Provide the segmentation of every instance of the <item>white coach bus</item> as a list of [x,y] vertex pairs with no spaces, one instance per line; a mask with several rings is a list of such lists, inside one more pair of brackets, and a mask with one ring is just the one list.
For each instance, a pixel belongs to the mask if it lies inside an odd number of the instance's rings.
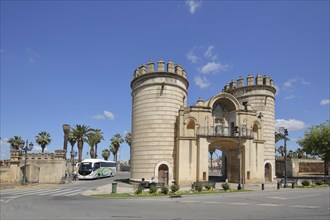
[[100,159],[85,159],[79,163],[78,174],[78,179],[94,179],[98,178],[114,176],[116,173],[116,165],[115,161],[108,161]]

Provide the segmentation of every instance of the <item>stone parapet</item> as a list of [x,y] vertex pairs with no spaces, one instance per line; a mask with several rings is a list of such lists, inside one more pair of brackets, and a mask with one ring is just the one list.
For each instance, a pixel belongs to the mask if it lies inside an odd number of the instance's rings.
[[236,89],[244,87],[255,86],[266,86],[271,87],[275,94],[276,91],[273,80],[268,76],[267,75],[261,76],[261,74],[259,74],[255,77],[254,78],[251,74],[247,76],[246,85],[244,84],[244,80],[242,76],[240,76],[235,82],[234,78],[230,83],[227,83],[224,87],[222,91],[225,92],[230,92]]
[[168,62],[166,67],[168,68],[165,71],[165,63],[163,60],[159,60],[157,63],[157,70],[155,69],[155,65],[153,61],[150,61],[147,65],[143,64],[134,71],[133,78],[135,78],[145,74],[149,74],[157,72],[164,72],[176,74],[181,76],[185,78],[187,77],[186,74],[185,70],[179,65],[177,64],[175,64],[171,61]]

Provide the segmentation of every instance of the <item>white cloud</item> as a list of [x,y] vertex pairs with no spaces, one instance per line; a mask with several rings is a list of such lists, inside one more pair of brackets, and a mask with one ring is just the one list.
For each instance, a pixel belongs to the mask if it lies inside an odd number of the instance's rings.
[[291,95],[286,97],[285,96],[284,100],[288,100],[296,98],[295,97],[295,95]]
[[101,120],[105,119],[105,116],[100,114],[96,115],[94,115],[93,118],[97,120]]
[[0,142],[1,149],[6,148],[10,148],[10,144],[8,142],[9,138],[4,138],[2,139],[1,137]]
[[193,51],[191,51],[186,54],[187,59],[191,61],[193,63],[197,63],[199,59],[200,58],[196,55],[195,55]]
[[199,68],[199,71],[204,74],[215,73],[221,71],[227,71],[229,69],[229,65],[225,64],[223,64],[219,62],[211,61],[213,62],[209,62],[203,66]]
[[10,159],[10,144],[8,142],[9,138],[2,138],[4,139],[0,139],[0,159]]
[[295,77],[297,78],[287,80],[283,85],[284,90],[285,89],[289,89],[294,87],[294,84],[299,83],[303,84],[304,85],[310,85],[311,83],[300,77]]
[[27,58],[30,64],[31,63],[37,63],[37,61],[40,57],[40,55],[34,50],[30,48],[26,48],[25,51]]
[[108,111],[104,111],[104,115],[111,120],[113,120],[115,116],[114,115],[113,113]]
[[205,57],[212,60],[213,61],[215,61],[217,59],[217,55],[213,54],[212,50],[214,49],[214,46],[211,45],[211,47],[210,45],[204,54]]
[[323,105],[321,106],[325,105],[329,105],[330,104],[330,100],[328,99],[324,99],[320,101],[320,105]]
[[108,118],[108,119],[113,120],[114,120],[115,117],[113,113],[109,111],[104,111],[103,114],[98,114],[93,116],[94,119],[99,120],[104,120]]
[[194,14],[197,8],[199,8],[202,4],[202,2],[201,1],[191,0],[187,0],[186,3],[186,4],[188,7],[191,14]]
[[210,82],[207,80],[205,76],[195,76],[194,79],[195,84],[199,87],[203,89],[204,88],[206,88],[210,86]]
[[283,86],[285,88],[292,88],[293,87],[293,83],[294,83],[298,80],[294,79],[289,79],[291,80],[286,81]]
[[302,121],[301,121],[294,119],[288,119],[290,120],[282,119],[276,119],[275,122],[275,128],[278,129],[281,127],[283,127],[289,130],[289,131],[293,131],[302,129],[306,127],[305,123]]

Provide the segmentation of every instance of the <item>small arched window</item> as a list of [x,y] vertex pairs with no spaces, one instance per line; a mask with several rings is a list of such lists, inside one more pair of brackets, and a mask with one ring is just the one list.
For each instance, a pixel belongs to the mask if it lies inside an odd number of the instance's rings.
[[187,135],[190,136],[195,136],[195,121],[191,119],[190,119],[187,125]]
[[260,139],[259,134],[259,128],[257,124],[254,124],[253,129],[253,136],[255,140],[259,140]]

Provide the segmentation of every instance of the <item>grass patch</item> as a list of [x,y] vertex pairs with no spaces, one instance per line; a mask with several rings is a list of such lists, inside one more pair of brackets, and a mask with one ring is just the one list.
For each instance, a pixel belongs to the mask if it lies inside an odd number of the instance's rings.
[[210,194],[215,194],[228,193],[243,192],[247,192],[252,190],[234,190],[232,189],[227,191],[214,189],[212,191],[212,189],[208,191],[204,190],[200,192],[196,190],[194,191],[190,191],[182,192],[184,191],[179,191],[175,193],[169,192],[168,194],[164,194],[159,192],[155,193],[143,192],[140,194],[130,193],[102,194],[92,195],[93,197],[104,198],[137,198],[156,197],[162,197],[181,196],[197,195]]

